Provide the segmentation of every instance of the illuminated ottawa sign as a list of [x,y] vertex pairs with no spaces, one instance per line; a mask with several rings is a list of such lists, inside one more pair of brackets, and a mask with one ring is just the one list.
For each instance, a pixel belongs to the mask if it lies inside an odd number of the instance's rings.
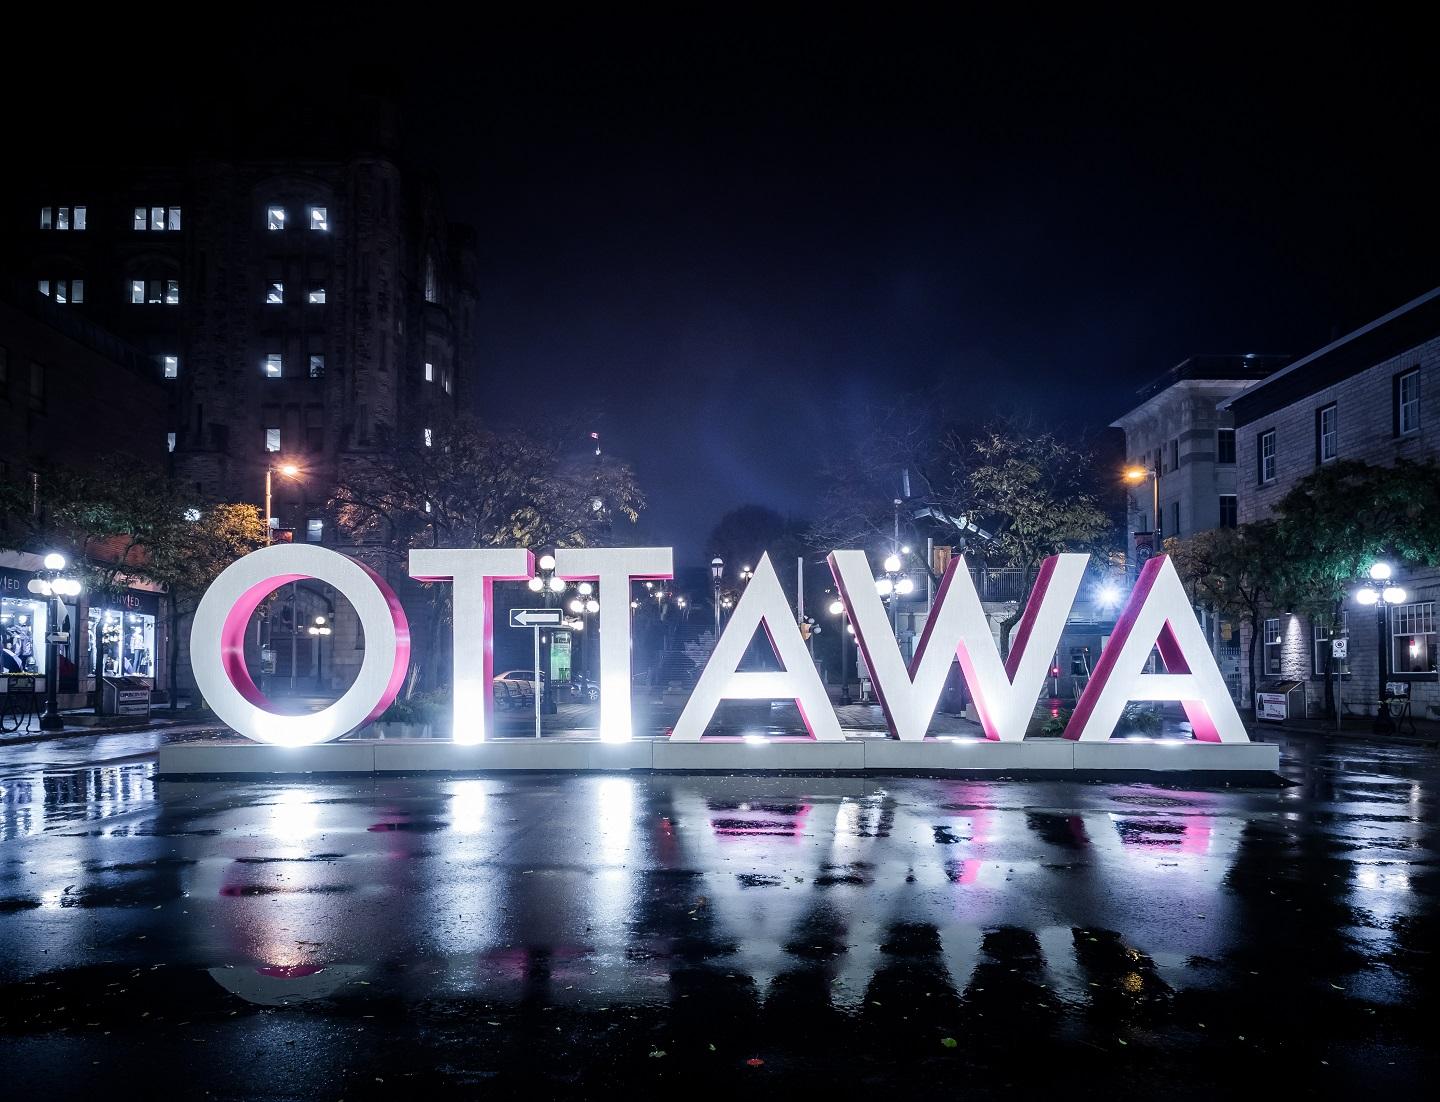
[[[407,619],[397,597],[380,576],[350,557],[313,545],[277,545],[254,552],[227,568],[205,594],[194,617],[190,652],[199,690],[221,720],[251,740],[293,746],[331,741],[377,718],[395,698],[409,669],[410,639]],[[999,742],[1022,741],[1082,580],[1089,556],[1065,553],[1046,560],[1020,619],[1008,658],[1002,659],[963,556],[953,559],[942,579],[912,660],[906,665],[863,551],[834,551],[828,559],[894,738],[921,741],[940,698],[952,659],[958,659],[987,739]],[[1249,740],[1171,561],[1161,555],[1148,560],[1063,734],[1070,740],[1108,740],[1129,700],[1181,702],[1196,740],[1221,744]],[[845,738],[768,555],[759,562],[669,738],[697,742],[723,699],[792,700],[814,740],[839,741]],[[246,669],[244,650],[247,625],[260,603],[278,587],[303,579],[318,579],[343,594],[356,610],[364,632],[365,654],[355,682],[341,698],[317,714],[283,715],[274,712]],[[456,743],[482,743],[493,731],[494,582],[521,582],[534,576],[534,557],[525,549],[424,549],[410,553],[411,577],[453,587],[453,738]],[[557,549],[555,575],[565,580],[597,582],[599,606],[600,738],[611,743],[631,740],[631,584],[673,577],[670,548]],[[763,627],[783,668],[777,671],[739,671],[741,659],[756,630]],[[1167,673],[1146,673],[1152,650],[1158,648]]]

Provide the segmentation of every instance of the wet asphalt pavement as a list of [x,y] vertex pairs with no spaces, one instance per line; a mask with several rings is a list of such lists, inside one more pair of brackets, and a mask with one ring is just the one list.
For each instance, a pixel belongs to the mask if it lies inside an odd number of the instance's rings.
[[988,780],[621,776],[156,783],[151,733],[0,748],[0,1074],[16,1097],[147,1096],[323,1099],[457,1093],[531,1097],[785,1095],[889,1089],[899,1098],[1020,1096],[1201,1097],[1274,1083],[1288,1095],[1416,1094],[1437,1063],[1436,749],[1297,739],[1286,747],[1286,789]]

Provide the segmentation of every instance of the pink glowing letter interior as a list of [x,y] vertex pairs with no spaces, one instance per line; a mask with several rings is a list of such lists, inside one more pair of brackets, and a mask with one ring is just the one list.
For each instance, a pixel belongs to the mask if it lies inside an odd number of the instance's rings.
[[[1144,568],[1064,732],[1066,739],[1092,741],[1110,738],[1128,700],[1181,701],[1197,741],[1233,743],[1250,741],[1171,560],[1162,554],[1148,560]],[[1153,647],[1159,649],[1167,674],[1143,673]]]
[[[198,689],[219,718],[238,732],[257,741],[296,746],[336,739],[378,717],[397,696],[409,665],[410,641],[408,623],[397,597],[380,576],[360,562],[318,546],[286,544],[263,548],[233,563],[210,586],[196,610],[191,633],[191,658]],[[270,710],[268,701],[250,676],[245,660],[245,641],[251,617],[267,595],[284,584],[312,578],[332,586],[350,601],[365,632],[365,654],[354,684],[336,701],[319,712],[306,715],[280,715]]]

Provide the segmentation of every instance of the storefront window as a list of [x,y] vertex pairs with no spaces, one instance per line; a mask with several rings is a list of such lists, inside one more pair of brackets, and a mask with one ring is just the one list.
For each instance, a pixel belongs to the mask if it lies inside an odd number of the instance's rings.
[[7,597],[0,600],[0,655],[5,673],[45,673],[45,642],[47,627],[47,611],[46,602]]
[[99,653],[101,661],[101,677],[130,676],[150,678],[155,677],[155,616],[143,611],[110,609],[98,610],[92,608],[89,612],[89,636],[92,654]]

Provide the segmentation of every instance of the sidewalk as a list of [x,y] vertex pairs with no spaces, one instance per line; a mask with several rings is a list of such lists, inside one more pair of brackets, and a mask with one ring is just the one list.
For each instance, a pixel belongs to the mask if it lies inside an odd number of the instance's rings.
[[1373,717],[1357,716],[1345,716],[1338,731],[1334,721],[1310,717],[1282,722],[1261,722],[1245,716],[1244,721],[1253,738],[1272,739],[1281,735],[1320,738],[1338,738],[1350,740],[1361,740],[1378,745],[1389,744],[1407,746],[1440,746],[1440,722],[1416,718],[1412,727],[1408,719],[1398,725],[1394,734],[1377,734],[1372,729]]

